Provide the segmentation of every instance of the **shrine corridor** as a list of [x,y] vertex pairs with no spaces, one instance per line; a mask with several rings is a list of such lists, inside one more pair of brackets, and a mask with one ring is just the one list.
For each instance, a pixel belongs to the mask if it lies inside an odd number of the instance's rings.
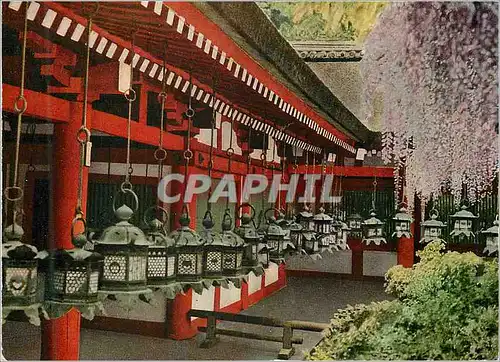
[[[210,349],[197,348],[204,336],[202,332],[192,340],[178,341],[98,330],[82,329],[80,360],[102,360],[107,359],[120,360],[275,360],[280,347],[279,343],[246,339],[226,336],[220,336],[220,342]],[[289,277],[288,286],[241,313],[279,318],[285,320],[296,319],[327,323],[334,311],[349,304],[366,303],[390,298],[383,292],[383,282],[341,280],[334,278],[308,278]],[[6,360],[38,360],[40,351],[40,328],[26,323],[7,321],[4,326],[3,341],[3,352]],[[321,333],[295,331],[293,335],[305,338],[303,345],[295,345],[296,353],[293,359],[302,359],[303,352],[313,347],[321,338]],[[269,335],[279,335],[282,329],[228,322],[221,322],[217,327],[260,333],[268,331]]]

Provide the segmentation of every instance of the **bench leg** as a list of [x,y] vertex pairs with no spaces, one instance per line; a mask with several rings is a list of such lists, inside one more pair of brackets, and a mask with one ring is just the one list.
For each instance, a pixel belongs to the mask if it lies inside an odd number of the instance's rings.
[[290,326],[285,325],[283,328],[283,344],[282,348],[279,352],[278,357],[278,359],[287,360],[288,360],[295,354],[295,350],[292,344],[293,330]]
[[216,335],[216,319],[214,316],[210,316],[208,317],[207,318],[207,326],[206,337],[204,341],[200,344],[200,348],[210,348],[216,344],[217,344],[219,340],[217,336]]

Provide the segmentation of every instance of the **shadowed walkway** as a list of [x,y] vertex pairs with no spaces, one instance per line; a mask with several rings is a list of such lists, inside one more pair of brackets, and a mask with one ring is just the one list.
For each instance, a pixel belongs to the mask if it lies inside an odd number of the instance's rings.
[[[211,349],[202,349],[197,347],[205,334],[200,334],[192,340],[180,341],[97,330],[82,329],[80,357],[83,360],[217,360],[275,360],[281,344],[273,342],[258,341],[220,335],[220,342]],[[334,311],[347,305],[387,299],[381,282],[340,280],[332,278],[294,278],[288,278],[288,287],[263,300],[242,313],[253,315],[266,316],[288,320],[294,319],[327,323]],[[40,342],[40,328],[24,323],[7,321],[3,328],[2,336],[4,356],[10,360],[39,360]],[[281,335],[281,329],[228,322],[223,322],[218,325],[222,328],[238,329],[242,331],[265,333],[272,335]],[[294,335],[304,337],[304,344],[296,346],[296,353],[293,359],[302,359],[302,351],[311,349],[321,338],[321,333],[295,331]]]

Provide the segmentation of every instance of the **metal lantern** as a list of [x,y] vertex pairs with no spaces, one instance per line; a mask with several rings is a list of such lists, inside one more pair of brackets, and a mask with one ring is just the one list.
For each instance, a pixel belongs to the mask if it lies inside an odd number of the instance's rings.
[[451,219],[454,220],[454,228],[450,235],[450,236],[457,241],[469,240],[475,238],[473,230],[474,225],[473,221],[479,217],[474,215],[469,210],[468,212],[466,204],[461,207],[461,210],[450,216]]
[[295,253],[297,249],[291,240],[291,230],[290,226],[294,221],[291,219],[285,218],[285,213],[279,212],[278,216],[277,223],[283,230],[285,233],[282,250],[281,251],[282,255],[287,257]]
[[150,244],[148,248],[147,271],[147,283],[152,286],[159,285],[166,285],[175,281],[175,270],[177,258],[176,250],[174,240],[168,236],[165,227],[166,218],[163,223],[157,218],[152,218],[151,220],[147,220],[148,211],[153,210],[158,210],[167,216],[166,210],[158,206],[156,206],[147,210],[144,215],[144,222],[148,225],[147,238]]
[[285,241],[286,233],[277,223],[276,218],[272,216],[267,217],[266,215],[271,211],[279,211],[274,208],[270,208],[264,213],[264,217],[267,222],[263,229],[264,231],[264,238],[268,246],[271,259],[272,258],[278,258],[282,257],[285,245]]
[[238,274],[241,272],[243,255],[244,240],[239,235],[232,231],[232,219],[227,209],[223,217],[221,237],[224,245],[223,260],[223,273],[227,276],[233,276]]
[[190,222],[190,218],[187,212],[187,207],[185,206],[179,221],[181,227],[170,234],[170,237],[174,240],[177,251],[176,280],[183,282],[195,282],[201,280],[203,273],[203,244],[199,235],[189,227]]
[[302,248],[302,226],[293,219],[292,220],[289,226],[290,234],[290,240],[291,242],[294,246],[297,251],[300,251]]
[[268,245],[264,243],[260,243],[258,247],[258,258],[259,262],[264,268],[268,268],[269,266],[270,257]]
[[350,229],[347,224],[341,221],[342,220],[337,220],[339,225],[336,229],[336,236],[335,240],[336,242],[336,246],[343,250],[345,250],[349,249],[349,247],[347,243],[347,236]]
[[136,291],[147,290],[147,271],[148,249],[150,243],[146,238],[145,234],[137,227],[133,225],[128,221],[132,217],[138,206],[138,202],[137,195],[130,189],[125,189],[121,192],[132,194],[135,204],[134,211],[125,204],[116,209],[113,201],[113,210],[116,217],[119,221],[115,224],[105,229],[100,238],[95,243],[95,250],[104,256],[104,264],[101,282],[100,289],[104,291]]
[[224,244],[220,234],[213,230],[214,223],[211,211],[206,210],[202,223],[204,229],[200,232],[200,236],[203,247],[203,275],[208,278],[213,277],[217,278],[222,277],[223,271],[223,262]]
[[310,211],[309,207],[306,205],[304,205],[303,209],[297,216],[297,222],[302,226],[303,230],[307,230],[312,231],[314,232],[315,228],[314,227],[314,216]]
[[297,216],[297,221],[302,228],[301,232],[302,236],[302,249],[308,254],[317,254],[319,251],[319,242],[316,236],[316,232],[314,230],[314,215],[310,212],[308,207],[305,204],[303,209]]
[[350,230],[349,232],[349,236],[353,238],[358,238],[356,239],[362,238],[362,228],[363,218],[358,214],[357,213],[350,215],[347,219],[347,224]]
[[335,235],[331,233],[331,225],[333,220],[330,216],[325,213],[325,209],[320,206],[318,214],[315,215],[313,219],[315,229],[319,243],[319,247],[322,251],[328,249],[335,239]]
[[483,253],[488,253],[486,254],[491,255],[498,251],[499,237],[499,225],[498,214],[494,222],[493,226],[481,232],[484,236],[486,240],[486,246],[484,250],[483,249]]
[[430,213],[430,219],[425,221],[421,223],[423,238],[418,242],[423,243],[427,243],[438,240],[445,242],[441,239],[443,230],[446,226],[446,224],[438,220],[437,219],[439,215],[437,210],[433,209]]
[[2,306],[6,307],[29,306],[37,303],[37,296],[38,276],[37,272],[38,262],[38,252],[36,247],[21,242],[24,234],[22,227],[15,223],[6,227],[3,234],[4,242],[2,245]]
[[[54,252],[50,253],[47,263],[49,268],[46,283],[48,287],[48,294],[45,299],[58,302],[81,303],[94,303],[98,301],[98,288],[104,260],[103,256],[96,252],[84,250],[83,248],[88,242],[85,232],[72,237],[73,249],[59,249]],[[77,221],[81,221],[85,224],[84,219],[78,217],[73,220],[72,229]]]
[[386,239],[383,236],[383,227],[384,223],[379,220],[376,216],[376,212],[372,210],[370,214],[371,217],[366,220],[362,223],[363,233],[363,241],[368,245],[373,241],[376,245],[380,245],[382,243],[386,243]]
[[[240,221],[240,227],[235,228],[234,232],[238,235],[244,240],[243,263],[244,266],[257,266],[259,263],[259,256],[258,252],[259,248],[259,244],[261,241],[261,236],[259,236],[256,230],[255,226],[253,222],[253,218],[255,214],[255,211],[251,205],[245,204],[240,206],[240,208],[244,206],[249,206],[253,211],[252,215],[245,213],[241,216]],[[237,214],[239,210],[238,207]]]
[[393,220],[395,224],[395,230],[392,235],[392,237],[400,238],[402,237],[411,238],[412,236],[410,230],[410,226],[413,221],[412,217],[408,214],[406,208],[401,207],[399,212],[394,216]]

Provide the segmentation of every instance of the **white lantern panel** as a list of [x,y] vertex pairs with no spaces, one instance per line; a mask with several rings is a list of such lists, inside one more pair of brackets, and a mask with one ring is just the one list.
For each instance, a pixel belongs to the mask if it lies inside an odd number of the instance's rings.
[[121,281],[125,280],[126,264],[126,256],[110,255],[106,255],[104,261],[104,267],[103,278],[106,280],[110,280]]
[[207,252],[205,271],[210,272],[218,272],[222,271],[222,252],[213,251],[211,252]]
[[160,277],[164,277],[165,275],[167,262],[165,257],[159,256],[154,257],[150,256],[148,258],[148,278]]
[[178,273],[181,274],[187,274],[189,275],[196,274],[196,254],[179,254],[178,259]]
[[175,273],[175,258],[174,256],[170,256],[169,258],[168,256],[168,260],[167,275],[168,277],[173,276]]
[[66,272],[66,283],[65,294],[72,294],[85,292],[85,287],[87,282],[86,278],[87,274],[85,270],[80,271],[74,270],[70,270]]

